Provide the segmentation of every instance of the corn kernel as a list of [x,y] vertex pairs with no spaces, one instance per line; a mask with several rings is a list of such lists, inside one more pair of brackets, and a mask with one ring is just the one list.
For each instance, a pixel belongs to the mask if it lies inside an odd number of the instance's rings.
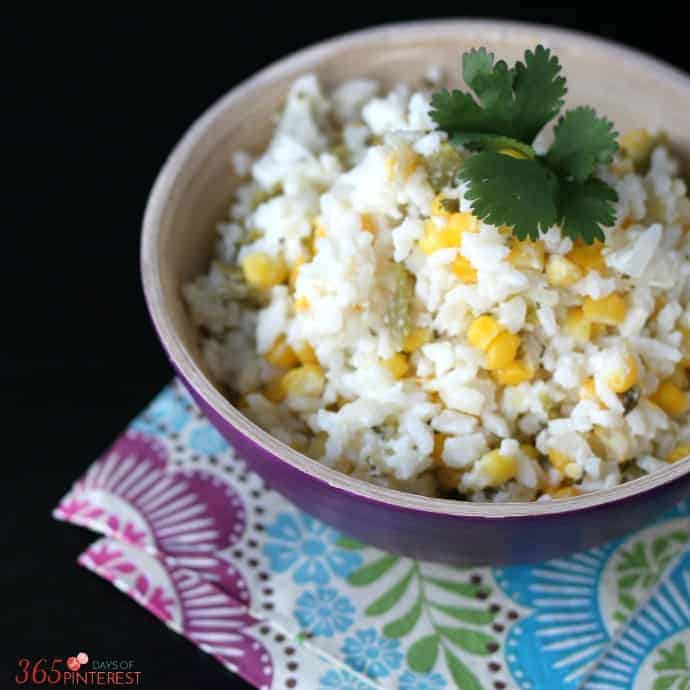
[[591,338],[591,322],[586,318],[582,309],[578,307],[573,307],[568,310],[563,326],[564,332],[578,343],[582,344],[588,342]]
[[482,350],[486,350],[496,337],[503,331],[503,327],[499,323],[493,316],[487,315],[482,315],[474,320],[468,329],[467,336],[471,345]]
[[546,265],[546,275],[550,284],[557,287],[567,287],[572,285],[582,278],[582,273],[577,265],[563,256],[557,255],[550,255]]
[[254,287],[266,289],[282,283],[288,278],[288,270],[282,258],[275,258],[263,253],[255,253],[247,255],[243,258],[241,263],[245,279],[248,284]]
[[433,440],[433,448],[432,455],[436,462],[441,463],[442,456],[446,435],[441,433],[435,433]]
[[316,397],[320,396],[323,390],[325,382],[324,372],[319,365],[313,364],[305,364],[292,369],[281,377],[280,382],[286,394],[297,397]]
[[480,224],[478,218],[469,212],[455,212],[449,216],[446,227],[452,233],[475,233],[479,232]]
[[312,346],[308,342],[304,342],[294,349],[295,353],[301,364],[318,364],[318,359]]
[[610,374],[606,378],[606,384],[614,393],[623,393],[630,389],[637,381],[638,375],[638,370],[636,360],[628,354],[625,358],[624,367]]
[[536,460],[539,458],[539,454],[537,450],[533,445],[527,444],[520,444],[520,450],[526,455],[530,458]]
[[577,480],[581,478],[583,473],[582,468],[577,463],[571,462],[565,466],[564,474],[570,479]]
[[549,494],[553,499],[567,498],[577,496],[581,493],[576,487],[572,486],[566,486],[564,487],[553,488],[549,487],[544,489],[544,493]]
[[499,369],[494,372],[494,378],[500,385],[509,386],[515,386],[532,379],[534,375],[534,369],[528,364],[522,360],[512,361],[508,366]]
[[667,455],[666,460],[671,463],[676,462],[690,456],[690,445],[679,445],[672,451]]
[[313,233],[311,249],[313,255],[316,255],[318,252],[318,245],[317,240],[327,236],[327,232],[325,227],[320,219],[313,221]]
[[438,193],[434,198],[431,205],[431,215],[449,216],[452,214],[444,207],[443,202],[445,198],[442,193]]
[[443,248],[458,247],[461,240],[461,232],[455,227],[448,227],[448,225],[441,227],[437,226],[433,220],[427,220],[424,225],[424,232],[423,236],[419,241],[419,245],[423,252],[428,255]]
[[360,215],[360,219],[362,230],[368,232],[372,234],[376,234],[378,228],[377,227],[376,221],[372,215],[368,213],[364,213]]
[[407,358],[403,353],[396,353],[390,358],[381,360],[381,364],[387,369],[395,379],[401,379],[408,373],[409,365]]
[[287,344],[285,335],[281,334],[276,340],[273,345],[264,355],[265,359],[274,366],[282,368],[290,368],[298,364],[299,360],[293,349]]
[[654,141],[646,129],[637,129],[631,130],[621,135],[619,139],[619,144],[622,151],[636,163],[640,163],[645,160],[649,154]]
[[415,328],[410,331],[410,333],[404,338],[402,348],[404,352],[409,353],[415,352],[431,339],[431,330],[424,328]]
[[515,477],[518,470],[518,464],[516,458],[500,454],[499,450],[493,450],[483,456],[479,462],[479,466],[481,471],[487,479],[490,486],[496,487]]
[[562,472],[564,472],[567,466],[571,464],[571,460],[566,454],[561,452],[554,448],[550,448],[548,455],[549,461],[554,468]]
[[303,312],[308,311],[310,307],[310,303],[307,297],[302,296],[297,298],[294,303],[294,307],[297,312]]
[[266,398],[272,402],[277,404],[283,401],[286,396],[285,390],[280,379],[275,379],[266,386],[263,393]]
[[608,328],[605,324],[597,323],[591,323],[591,340],[596,340],[607,335],[607,328]]
[[677,416],[686,412],[689,406],[687,395],[670,381],[666,381],[661,384],[656,392],[650,398],[651,401],[659,406],[668,414],[672,416]]
[[526,269],[540,271],[544,270],[545,256],[544,243],[540,241],[534,242],[530,240],[516,241],[513,246],[508,257],[508,261],[516,268],[524,270]]
[[455,259],[451,265],[451,269],[454,274],[462,283],[473,284],[477,282],[477,272],[468,259],[462,255],[460,253]]
[[521,341],[519,336],[506,331],[499,334],[491,343],[486,351],[486,367],[490,370],[504,369],[513,363],[517,354]]
[[586,244],[577,244],[565,257],[575,264],[585,273],[591,270],[595,270],[602,274],[606,272],[606,265],[602,253],[603,244],[598,241],[590,245]]
[[582,308],[584,314],[587,319],[594,322],[612,326],[618,325],[624,321],[627,313],[627,305],[624,297],[616,293],[612,293],[608,296],[600,299],[585,298]]

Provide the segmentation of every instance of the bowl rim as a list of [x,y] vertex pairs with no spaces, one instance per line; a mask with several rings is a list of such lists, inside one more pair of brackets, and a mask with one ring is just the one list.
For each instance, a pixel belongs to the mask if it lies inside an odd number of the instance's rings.
[[143,218],[141,241],[141,272],[145,297],[150,317],[167,355],[178,374],[186,380],[200,398],[226,422],[254,443],[294,469],[334,489],[393,508],[423,512],[445,517],[496,519],[563,515],[616,503],[661,488],[690,473],[690,461],[676,462],[652,474],[612,487],[576,497],[540,502],[476,503],[443,498],[432,498],[376,485],[344,474],[304,455],[278,440],[247,418],[229,402],[202,371],[180,339],[164,306],[158,251],[159,225],[168,203],[175,191],[178,175],[208,128],[223,112],[250,92],[271,82],[307,63],[313,63],[339,50],[403,36],[410,39],[426,34],[486,33],[499,39],[503,36],[539,33],[540,39],[548,43],[570,42],[581,52],[597,52],[608,59],[635,65],[642,69],[654,71],[675,88],[690,92],[690,77],[680,70],[662,61],[619,43],[577,31],[535,23],[517,21],[457,18],[390,23],[347,33],[324,40],[295,52],[270,64],[232,88],[202,113],[187,130],[163,164],[150,193]]

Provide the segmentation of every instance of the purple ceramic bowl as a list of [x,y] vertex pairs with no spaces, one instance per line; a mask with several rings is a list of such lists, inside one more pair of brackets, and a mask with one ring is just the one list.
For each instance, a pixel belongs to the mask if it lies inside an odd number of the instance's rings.
[[686,162],[690,160],[690,79],[673,68],[618,45],[578,34],[539,26],[496,21],[455,20],[392,25],[356,33],[322,43],[276,63],[229,92],[193,125],[165,163],[151,194],[143,223],[142,270],[147,303],[156,329],[173,366],[211,422],[271,486],[306,511],[361,540],[392,551],[418,558],[462,564],[501,564],[541,560],[590,547],[640,527],[689,493],[690,461],[681,461],[659,472],[598,493],[543,503],[482,504],[422,497],[372,485],[337,472],[291,449],[251,422],[229,403],[210,378],[199,351],[197,335],[181,299],[181,285],[208,268],[215,223],[225,216],[234,184],[229,161],[233,150],[260,151],[270,136],[271,118],[294,77],[314,70],[328,86],[350,77],[367,75],[387,83],[420,78],[429,64],[439,65],[456,74],[460,52],[483,44],[510,62],[540,41],[553,49],[562,61],[569,83],[568,104],[590,103],[613,120],[619,129],[664,126]]

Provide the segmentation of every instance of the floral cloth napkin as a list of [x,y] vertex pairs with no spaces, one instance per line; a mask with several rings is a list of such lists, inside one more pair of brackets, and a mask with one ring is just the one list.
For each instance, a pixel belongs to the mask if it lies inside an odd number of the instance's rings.
[[690,690],[690,502],[684,502],[643,530],[605,546],[536,565],[495,568],[459,568],[398,557],[357,542],[296,509],[249,471],[176,383],[165,389],[103,456],[76,483],[54,511],[55,518],[88,527],[104,535],[79,556],[80,564],[110,581],[170,626],[259,688],[302,688],[321,690],[500,690],[505,689]]

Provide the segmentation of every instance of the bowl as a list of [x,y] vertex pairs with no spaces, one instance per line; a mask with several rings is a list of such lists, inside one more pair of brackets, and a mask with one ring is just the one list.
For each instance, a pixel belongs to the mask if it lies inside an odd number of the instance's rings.
[[690,160],[690,78],[673,68],[630,49],[578,33],[529,24],[461,19],[388,25],[335,38],[280,60],[230,91],[196,121],[169,156],[150,194],[143,225],[141,270],[147,303],[155,328],[175,370],[209,420],[258,474],[297,506],[342,531],[372,545],[407,556],[464,565],[501,564],[542,560],[591,547],[642,526],[688,494],[690,487],[690,463],[686,460],[620,486],[578,497],[547,502],[486,504],[423,497],[377,486],[346,476],[293,450],[250,421],[226,399],[210,377],[200,352],[197,334],[183,303],[180,287],[206,269],[211,253],[215,223],[225,216],[234,184],[229,159],[237,148],[257,152],[268,142],[272,127],[271,119],[294,78],[306,72],[316,71],[327,87],[354,76],[372,76],[387,84],[420,78],[429,64],[440,65],[451,75],[458,74],[460,54],[471,47],[486,46],[508,62],[521,57],[525,49],[542,42],[560,57],[570,87],[567,105],[591,104],[614,121],[619,131],[642,126],[664,126],[685,164]]

